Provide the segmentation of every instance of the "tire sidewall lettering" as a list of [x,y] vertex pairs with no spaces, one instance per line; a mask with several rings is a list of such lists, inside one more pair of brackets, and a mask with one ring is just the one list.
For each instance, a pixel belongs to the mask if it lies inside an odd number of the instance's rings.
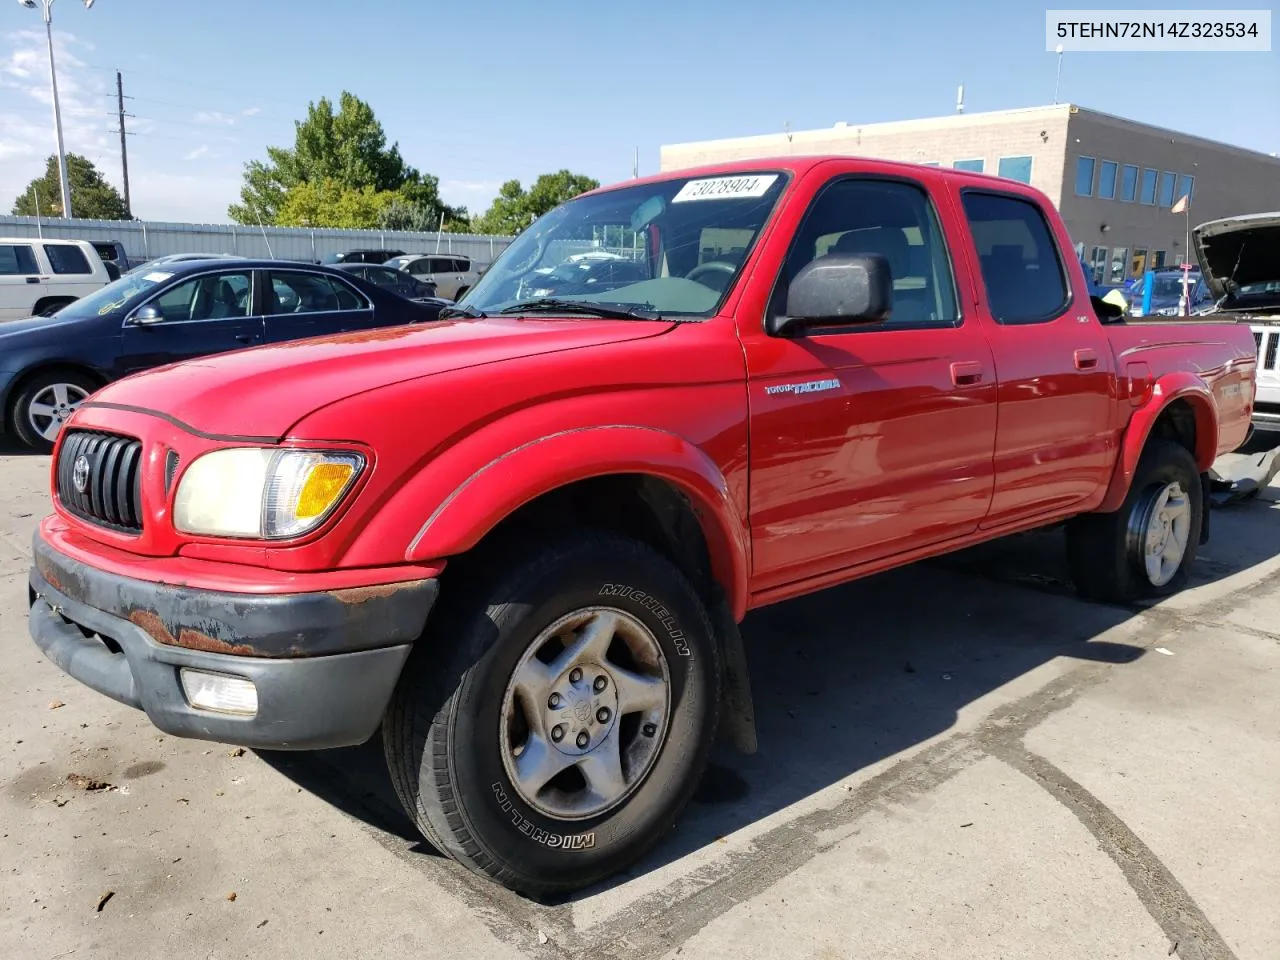
[[628,599],[639,604],[655,616],[666,631],[678,655],[685,658],[692,658],[692,652],[687,638],[674,615],[656,596],[628,585],[607,582],[599,590],[599,597],[609,598]]

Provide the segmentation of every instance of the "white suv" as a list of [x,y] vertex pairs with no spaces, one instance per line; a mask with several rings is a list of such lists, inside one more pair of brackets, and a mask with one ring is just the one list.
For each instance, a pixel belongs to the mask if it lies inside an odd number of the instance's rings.
[[0,237],[0,322],[50,314],[79,298],[95,291],[111,281],[107,269],[93,245],[84,241]]
[[457,255],[431,254],[427,255],[405,255],[388,259],[385,265],[408,273],[417,279],[435,284],[438,296],[457,301],[477,282],[482,273],[470,258]]

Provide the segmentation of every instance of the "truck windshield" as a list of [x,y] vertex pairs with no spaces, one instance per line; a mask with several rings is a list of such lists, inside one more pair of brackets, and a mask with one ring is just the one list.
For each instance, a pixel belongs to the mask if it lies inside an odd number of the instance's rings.
[[521,303],[546,313],[548,304],[582,302],[584,312],[603,313],[587,307],[622,307],[609,315],[628,316],[626,308],[636,308],[636,315],[655,314],[693,318],[712,316],[731,288],[787,182],[782,172],[756,172],[695,178],[679,178],[610,190],[576,198],[543,215],[518,236],[463,299],[468,314],[519,313]]

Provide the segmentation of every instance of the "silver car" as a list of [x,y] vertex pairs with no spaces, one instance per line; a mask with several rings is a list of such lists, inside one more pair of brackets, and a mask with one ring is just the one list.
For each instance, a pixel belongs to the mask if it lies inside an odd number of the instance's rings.
[[417,279],[435,284],[437,295],[455,301],[461,299],[479,278],[481,271],[468,257],[451,254],[423,254],[396,257],[386,261],[385,265],[408,273]]

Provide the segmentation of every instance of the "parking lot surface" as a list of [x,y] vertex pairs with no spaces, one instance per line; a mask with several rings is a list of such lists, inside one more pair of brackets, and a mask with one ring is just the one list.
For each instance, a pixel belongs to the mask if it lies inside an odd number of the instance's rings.
[[258,753],[160,735],[143,715],[89,691],[44,660],[26,634],[26,580],[31,532],[47,507],[47,457],[0,453],[0,954],[16,958],[325,957],[880,958],[1277,958],[1280,945],[1280,490],[1213,513],[1213,540],[1201,550],[1191,590],[1158,605],[1130,609],[1080,602],[1067,584],[1058,535],[1024,536],[758,611],[744,625],[756,701],[761,750],[750,758],[720,750],[686,818],[648,859],[611,884],[554,904],[535,904],[477,879],[429,850],[397,808],[376,745],[322,754]]

